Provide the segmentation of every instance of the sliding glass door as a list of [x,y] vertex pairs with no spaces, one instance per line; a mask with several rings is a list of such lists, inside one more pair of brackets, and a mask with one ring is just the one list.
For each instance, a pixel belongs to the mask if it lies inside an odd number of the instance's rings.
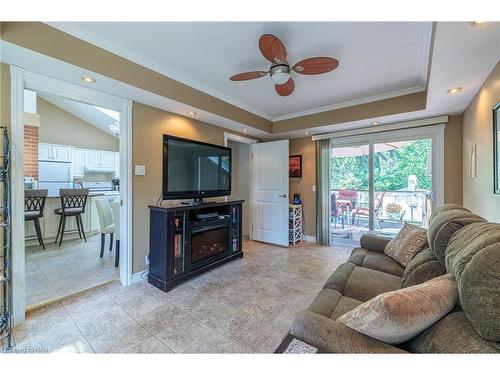
[[355,143],[332,147],[330,164],[331,188],[331,233],[330,242],[340,244],[350,244],[357,239],[359,240],[360,235],[368,231],[370,218],[369,202],[370,170],[369,143]]
[[370,140],[367,136],[338,139],[332,139],[330,165],[331,177],[331,244],[355,246],[359,244],[359,239],[364,233],[373,232],[388,236],[395,236],[406,222],[426,228],[432,210],[435,191],[436,171],[435,138],[433,134],[408,135],[408,134],[387,133],[374,135]]

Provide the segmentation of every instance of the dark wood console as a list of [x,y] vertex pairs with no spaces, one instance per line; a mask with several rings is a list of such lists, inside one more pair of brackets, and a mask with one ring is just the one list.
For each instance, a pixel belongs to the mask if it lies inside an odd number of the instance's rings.
[[243,257],[242,246],[242,201],[231,201],[229,202],[214,202],[197,205],[184,205],[171,207],[157,206],[149,206],[150,212],[150,242],[149,257],[150,261],[148,279],[149,283],[164,291],[168,291],[174,286],[194,276],[238,257]]

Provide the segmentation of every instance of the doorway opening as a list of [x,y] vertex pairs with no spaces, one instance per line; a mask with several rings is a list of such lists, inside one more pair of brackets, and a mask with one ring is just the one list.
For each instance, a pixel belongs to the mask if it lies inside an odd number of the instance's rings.
[[225,133],[225,146],[232,149],[232,170],[231,193],[230,200],[244,200],[242,210],[242,230],[243,240],[249,240],[251,237],[251,228],[252,224],[251,215],[250,192],[251,160],[251,144],[256,143],[255,140],[249,138],[233,135],[235,134]]
[[120,113],[110,109],[73,100],[39,91],[24,90],[24,123],[25,244],[26,310],[31,309],[99,285],[119,279],[120,171],[120,149],[119,145]]
[[[72,101],[80,105],[87,105],[111,117],[111,110],[119,114],[118,120],[106,125],[110,131],[119,126],[118,155],[105,153],[97,155],[89,153],[87,159],[103,169],[114,168],[109,174],[118,172],[119,184],[112,181],[112,190],[118,188],[117,203],[114,208],[117,212],[108,216],[120,218],[114,233],[112,255],[119,239],[119,262],[118,267],[111,266],[114,280],[118,274],[122,285],[130,285],[132,281],[131,230],[131,137],[132,101],[79,85],[52,78],[11,65],[11,113],[12,187],[12,242],[13,246],[12,271],[16,276],[12,285],[14,326],[24,323],[26,309],[37,306],[46,302],[33,303],[29,301],[27,276],[31,266],[26,259],[31,255],[29,245],[39,246],[46,255],[50,241],[43,241],[48,231],[53,243],[57,237],[57,246],[75,241],[90,246],[94,243],[90,240],[96,228],[95,224],[99,222],[97,209],[93,210],[93,202],[96,207],[98,201],[90,192],[91,186],[84,187],[83,180],[75,181],[73,174],[73,157],[75,157],[75,169],[80,168],[71,148],[60,147],[64,142],[47,143],[48,147],[41,147],[29,156],[25,155],[25,125],[37,120],[36,116],[25,114],[25,90],[42,95],[47,99]],[[35,171],[29,171],[25,175],[25,166],[37,168],[41,173],[39,157],[45,162],[72,163],[70,168],[58,168],[54,171],[49,163],[41,174],[49,175],[45,189],[37,189],[40,178],[36,182]],[[30,210],[26,199],[30,194],[25,194],[25,190],[46,190],[36,195],[34,201],[40,202],[39,196],[45,196],[43,216],[49,213],[66,219],[57,221],[47,217],[48,224],[46,229],[39,215],[42,208],[35,202]],[[64,183],[69,185],[56,187],[60,194],[58,207],[49,207],[49,189],[54,190],[51,182]],[[79,280],[77,274],[59,282],[60,290],[69,291],[69,284],[78,284]],[[52,173],[67,176],[68,170],[71,177],[53,180],[49,177]],[[72,260],[83,268],[83,262],[80,254]],[[74,131],[72,135],[75,142],[85,138]],[[109,251],[110,236],[108,232],[104,250]],[[51,265],[56,271],[64,268],[64,264]],[[32,216],[38,216],[38,224],[30,223]],[[99,240],[96,258],[100,259],[100,241]],[[60,126],[56,135],[60,136],[64,129]],[[74,149],[85,149],[85,145],[79,144]],[[85,152],[83,152],[83,168],[85,172]],[[65,230],[61,242],[61,235],[63,226]],[[58,299],[67,294],[60,295],[50,301]],[[100,150],[97,147],[89,150]],[[84,285],[80,290],[88,288]],[[40,144],[40,138],[35,143]],[[94,172],[89,168],[89,174]],[[50,235],[53,230],[55,236]]]

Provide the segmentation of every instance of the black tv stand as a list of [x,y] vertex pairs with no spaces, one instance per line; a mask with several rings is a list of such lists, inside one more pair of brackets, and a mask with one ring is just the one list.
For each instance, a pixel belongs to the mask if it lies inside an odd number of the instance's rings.
[[[242,246],[242,201],[233,201],[229,202],[210,202],[188,206],[183,205],[170,207],[150,206],[150,251],[149,256],[150,260],[148,282],[164,291],[168,291],[174,286],[194,276],[234,259],[243,257]],[[199,220],[200,215],[204,217],[210,217],[210,220]]]
[[194,204],[195,206],[199,206],[203,205],[203,198],[201,197],[196,197],[198,198],[194,198]]

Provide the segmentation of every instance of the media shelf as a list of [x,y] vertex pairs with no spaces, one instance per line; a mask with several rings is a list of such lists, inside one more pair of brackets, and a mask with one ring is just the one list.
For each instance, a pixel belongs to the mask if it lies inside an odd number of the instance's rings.
[[150,260],[148,282],[164,291],[168,291],[174,286],[192,277],[238,257],[243,257],[242,246],[242,201],[232,201],[228,202],[212,202],[199,205],[186,205],[166,207],[162,206],[149,206],[150,214],[150,243],[149,256]]

